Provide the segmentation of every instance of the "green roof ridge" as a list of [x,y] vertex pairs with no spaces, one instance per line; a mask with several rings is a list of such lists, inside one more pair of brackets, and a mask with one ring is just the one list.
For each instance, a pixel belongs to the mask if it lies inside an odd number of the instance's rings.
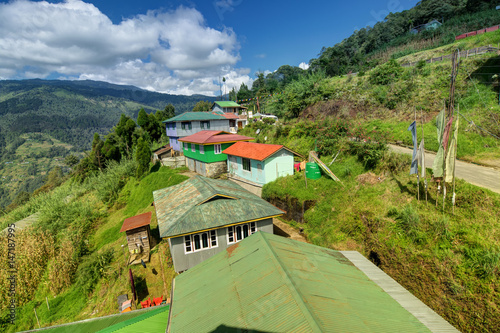
[[165,305],[153,310],[147,312],[143,314],[124,321],[113,325],[101,330],[96,332],[97,333],[110,333],[116,331],[125,327],[147,319],[160,313],[169,310],[169,305]]
[[280,272],[284,273],[285,277],[285,281],[298,306],[302,309],[302,312],[310,324],[310,328],[314,331],[323,332],[323,331],[318,323],[318,319],[312,314],[304,299],[303,295],[299,291],[299,290],[296,286],[294,281],[291,275],[283,264],[274,250],[270,245],[266,236],[263,232],[258,232],[264,241],[266,246],[268,250],[271,254],[271,258],[278,264],[281,269]]

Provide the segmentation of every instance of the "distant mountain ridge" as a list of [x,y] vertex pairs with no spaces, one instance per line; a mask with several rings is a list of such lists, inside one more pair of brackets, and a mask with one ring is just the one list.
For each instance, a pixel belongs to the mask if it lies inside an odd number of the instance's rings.
[[177,113],[191,110],[196,103],[201,100],[215,101],[215,97],[200,95],[187,96],[166,94],[148,91],[134,86],[126,85],[118,85],[100,81],[84,80],[77,81],[32,79],[28,80],[0,80],[0,130],[7,139],[24,133],[37,132],[47,133],[62,141],[73,145],[81,149],[88,149],[91,142],[93,133],[105,134],[117,123],[122,112],[135,119],[140,109],[144,108],[148,113],[165,108],[166,104],[173,104]]

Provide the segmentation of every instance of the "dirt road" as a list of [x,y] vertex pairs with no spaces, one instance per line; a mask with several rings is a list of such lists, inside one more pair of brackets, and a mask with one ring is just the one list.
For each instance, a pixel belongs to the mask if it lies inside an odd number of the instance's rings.
[[[500,193],[500,170],[494,168],[481,166],[457,160],[456,163],[456,177],[464,180],[474,185],[489,189],[497,193]],[[413,150],[401,146],[389,145],[390,149],[395,152],[407,154],[412,154]],[[435,154],[426,152],[425,157],[425,164],[426,168],[431,168],[434,160]]]

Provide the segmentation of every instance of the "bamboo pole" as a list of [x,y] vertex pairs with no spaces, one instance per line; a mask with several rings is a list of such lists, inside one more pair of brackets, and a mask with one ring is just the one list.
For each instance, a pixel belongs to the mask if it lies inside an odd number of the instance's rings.
[[[454,161],[453,180],[453,186],[452,205],[452,213],[454,216],[455,200],[455,179],[456,163],[456,159],[458,147],[458,126],[457,128],[457,141],[455,144],[455,152]],[[459,105],[457,105],[458,110],[459,109]],[[458,117],[457,120],[455,121],[458,121]]]
[[[424,144],[425,146],[424,133],[424,123],[422,109],[421,107],[421,118],[422,136],[422,140],[424,140]],[[424,178],[424,187],[426,203],[427,203],[427,180],[425,176]],[[424,155],[422,169],[423,167],[425,171],[425,164],[424,159],[425,161],[425,157]],[[421,152],[425,155],[425,151]]]
[[41,327],[37,314],[35,307],[34,310],[35,315],[39,328],[41,328]]
[[[417,151],[417,187],[417,199],[419,202],[420,198],[420,184],[419,179],[420,179],[418,171],[418,149]],[[414,105],[414,111],[415,127],[417,123],[417,117],[416,108]],[[417,132],[415,129],[415,135],[417,136],[416,140],[418,138]],[[418,140],[415,141],[417,141],[418,144]],[[415,147],[414,148],[415,150]]]

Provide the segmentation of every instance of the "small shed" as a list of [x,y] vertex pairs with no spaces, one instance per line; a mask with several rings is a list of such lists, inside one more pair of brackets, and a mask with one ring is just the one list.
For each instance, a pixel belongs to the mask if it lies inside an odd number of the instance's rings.
[[150,228],[150,224],[152,212],[148,212],[143,214],[138,215],[125,219],[121,228],[120,232],[126,232],[128,247],[130,253],[134,253],[150,252],[150,239],[151,235]]

